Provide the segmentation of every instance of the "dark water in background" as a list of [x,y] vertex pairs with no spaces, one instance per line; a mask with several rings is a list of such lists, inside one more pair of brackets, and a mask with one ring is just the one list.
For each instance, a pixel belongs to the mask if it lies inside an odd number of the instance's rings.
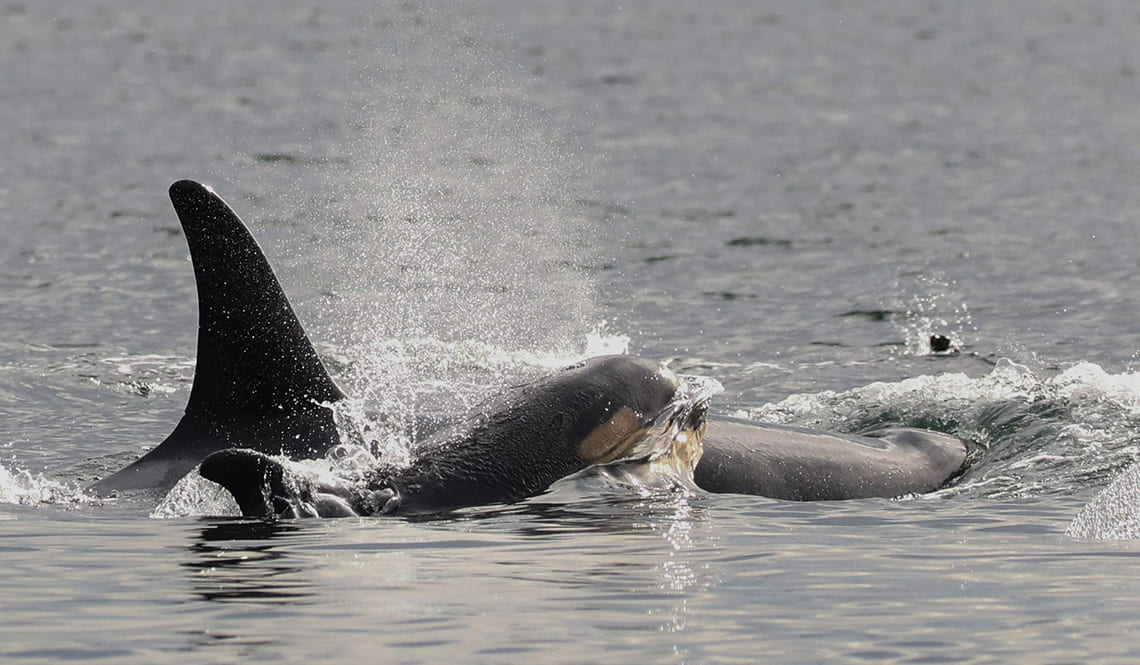
[[[313,7],[270,3],[148,4],[0,2],[0,441],[0,630],[3,662],[440,662],[1135,662],[1129,631],[1138,611],[1137,515],[1140,400],[1134,327],[1140,113],[1140,11],[1128,3],[875,4],[473,3],[429,11],[415,3]],[[748,497],[560,496],[438,521],[348,520],[265,524],[198,518],[217,510],[196,485],[155,506],[83,504],[73,485],[107,472],[163,437],[182,412],[193,371],[196,311],[191,266],[164,188],[181,176],[210,182],[251,224],[320,349],[355,395],[386,410],[465,406],[512,376],[586,353],[623,348],[723,382],[722,412],[846,431],[889,420],[973,438],[984,452],[958,484],[930,498],[833,504],[787,504]],[[931,331],[951,334],[963,354],[930,359],[922,344]]]

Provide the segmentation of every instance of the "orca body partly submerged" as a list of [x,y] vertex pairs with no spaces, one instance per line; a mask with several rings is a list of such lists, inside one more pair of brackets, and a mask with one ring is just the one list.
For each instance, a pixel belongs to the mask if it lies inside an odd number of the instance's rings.
[[[428,440],[411,469],[362,484],[314,486],[297,481],[273,456],[315,460],[340,442],[329,406],[345,397],[324,368],[264,256],[240,218],[211,189],[187,179],[171,185],[170,196],[189,243],[199,298],[198,362],[184,418],[161,444],[133,463],[90,487],[100,496],[123,490],[168,489],[201,462],[201,474],[227,487],[246,515],[325,516],[390,512],[398,508],[425,511],[518,500],[544,491],[551,483],[586,466],[615,459],[632,448],[677,402],[677,378],[656,362],[621,356],[590,360],[541,380],[488,414]],[[714,417],[704,423],[704,407],[689,411],[671,427],[690,432],[689,442],[703,444],[703,454],[693,473],[696,484],[707,491],[751,494],[791,500],[829,500],[897,496],[936,490],[963,467],[967,451],[961,439],[906,427],[856,437]]]
[[365,476],[349,482],[334,476],[315,477],[291,472],[280,460],[254,450],[228,448],[211,454],[201,463],[200,474],[230,490],[245,515],[299,517],[442,512],[470,506],[515,502],[541,493],[556,481],[594,465],[627,461],[638,463],[665,455],[682,462],[682,474],[691,475],[693,449],[698,451],[704,416],[703,404],[686,400],[676,376],[660,364],[629,356],[599,356],[508,391],[476,416],[435,432],[416,449],[416,457],[407,468],[377,464]]
[[695,468],[694,479],[698,486],[709,492],[751,494],[778,499],[801,501],[840,500],[879,497],[889,498],[935,491],[963,469],[967,454],[966,444],[956,437],[921,429],[898,427],[883,428],[857,435],[833,433],[794,427],[723,418],[708,420],[701,461]]

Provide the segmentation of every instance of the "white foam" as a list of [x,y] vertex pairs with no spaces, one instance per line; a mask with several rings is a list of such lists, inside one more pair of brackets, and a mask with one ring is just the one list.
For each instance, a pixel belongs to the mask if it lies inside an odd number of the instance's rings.
[[197,516],[240,516],[241,512],[236,503],[227,491],[219,485],[203,478],[194,471],[182,478],[163,498],[150,514],[150,518],[163,519]]
[[41,474],[34,474],[26,470],[19,469],[14,471],[0,464],[0,503],[23,505],[70,505],[90,503],[94,500],[84,493],[81,487],[47,478]]
[[1134,540],[1140,538],[1140,465],[1134,465],[1119,476],[1078,513],[1067,529],[1066,534],[1075,538],[1103,540]]

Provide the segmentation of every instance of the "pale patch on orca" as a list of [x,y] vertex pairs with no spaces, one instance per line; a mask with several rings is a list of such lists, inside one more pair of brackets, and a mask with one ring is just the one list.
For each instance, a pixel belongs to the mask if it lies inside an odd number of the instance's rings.
[[578,453],[581,458],[591,464],[600,464],[614,461],[623,458],[637,442],[643,439],[648,429],[643,422],[643,418],[627,407],[623,407],[608,420],[594,430],[579,444]]

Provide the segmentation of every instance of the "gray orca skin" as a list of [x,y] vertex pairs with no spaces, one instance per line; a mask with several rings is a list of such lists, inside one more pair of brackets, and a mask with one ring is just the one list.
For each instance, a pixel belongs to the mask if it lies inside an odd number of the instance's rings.
[[964,468],[967,455],[966,443],[956,437],[921,429],[898,427],[878,429],[857,436],[725,418],[709,418],[703,445],[703,455],[694,472],[694,480],[699,487],[709,492],[763,495],[770,498],[799,501],[840,500],[877,497],[888,498],[936,491]]
[[[315,460],[340,443],[329,405],[344,398],[318,357],[256,241],[230,207],[209,188],[187,179],[170,186],[170,197],[185,232],[193,263],[199,301],[198,361],[185,415],[166,439],[140,459],[88,488],[101,496],[124,490],[166,490],[201,462],[200,474],[224,486],[237,500],[244,514],[258,516],[332,516],[392,512],[436,512],[466,506],[516,501],[542,492],[553,482],[587,466],[620,458],[648,435],[676,403],[677,377],[658,363],[626,356],[594,358],[528,385],[486,414],[435,433],[418,450],[413,466],[392,476],[382,468],[360,485],[300,479],[271,456]],[[681,425],[704,450],[693,476],[705,491],[750,494],[790,500],[831,500],[897,496],[936,490],[964,466],[966,445],[955,437],[902,427],[857,437],[720,418],[706,420],[703,408],[686,413]]]

